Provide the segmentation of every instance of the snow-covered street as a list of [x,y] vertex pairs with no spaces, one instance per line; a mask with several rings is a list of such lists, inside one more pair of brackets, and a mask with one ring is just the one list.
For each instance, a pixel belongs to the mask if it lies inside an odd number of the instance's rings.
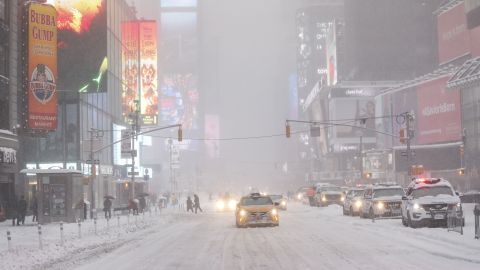
[[174,211],[168,212],[158,218],[152,226],[108,241],[103,245],[98,244],[93,250],[88,248],[55,260],[54,263],[43,263],[40,268],[89,270],[93,269],[268,269],[480,269],[480,241],[473,239],[473,217],[470,207],[466,206],[466,230],[464,236],[454,232],[449,232],[444,228],[431,228],[413,229],[403,227],[400,220],[378,220],[373,224],[371,220],[342,216],[340,207],[315,208],[292,203],[287,211],[281,213],[281,222],[279,227],[267,227],[240,229],[235,227],[233,213],[220,213],[209,211],[197,215]]

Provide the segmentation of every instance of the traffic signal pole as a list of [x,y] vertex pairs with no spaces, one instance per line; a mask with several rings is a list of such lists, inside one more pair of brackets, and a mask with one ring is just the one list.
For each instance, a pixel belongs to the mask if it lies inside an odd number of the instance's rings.
[[405,118],[406,124],[406,130],[407,134],[406,143],[407,165],[408,175],[410,179],[412,175],[412,162],[411,143],[412,135],[413,131],[411,131],[411,125],[410,120],[411,122],[412,118],[411,114],[407,112],[408,113],[405,113],[406,120]]

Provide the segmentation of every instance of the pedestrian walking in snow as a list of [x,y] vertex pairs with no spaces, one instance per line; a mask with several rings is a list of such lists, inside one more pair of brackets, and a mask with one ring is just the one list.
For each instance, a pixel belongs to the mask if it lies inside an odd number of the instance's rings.
[[195,212],[196,214],[198,209],[199,210],[202,212],[203,212],[202,208],[200,207],[200,203],[199,198],[197,194],[194,194],[194,202]]
[[138,215],[138,205],[136,201],[139,201],[135,199],[134,200],[130,200],[129,203],[128,208],[130,213],[131,210],[133,215]]
[[143,213],[145,211],[146,207],[146,200],[144,196],[143,196],[139,198],[140,212]]
[[112,202],[109,197],[106,197],[103,203],[105,215],[106,220],[107,219],[111,219],[111,212]]
[[32,211],[32,222],[33,222],[37,221],[38,223],[38,204],[37,199],[35,196],[32,201],[31,209]]
[[187,204],[187,211],[188,213],[191,209],[192,213],[194,212],[193,205],[193,201],[192,201],[190,196],[188,196],[186,204]]
[[7,210],[7,216],[11,218],[12,218],[12,226],[15,226],[18,218],[18,214],[17,203],[15,196],[14,198],[12,198],[8,201]]
[[23,226],[25,222],[25,218],[27,210],[27,202],[24,197],[23,195],[22,195],[18,203],[18,212],[17,225],[20,225],[21,222]]

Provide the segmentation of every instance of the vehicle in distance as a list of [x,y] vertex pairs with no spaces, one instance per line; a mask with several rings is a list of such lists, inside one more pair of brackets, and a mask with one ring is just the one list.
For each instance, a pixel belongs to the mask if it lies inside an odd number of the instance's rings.
[[343,214],[345,215],[349,215],[354,216],[359,214],[363,203],[363,197],[364,189],[362,188],[350,188],[346,193],[345,202],[344,200],[343,209]]
[[401,211],[402,197],[404,194],[404,189],[400,186],[396,185],[375,184],[366,187],[364,193],[362,206],[361,210],[360,215],[365,218],[386,217],[401,217]]
[[345,195],[340,187],[333,185],[320,185],[322,186],[317,186],[317,192],[316,190],[315,200],[316,206],[320,206],[322,207],[327,206],[331,204],[335,204],[342,205],[345,199]]
[[278,207],[276,208],[283,210],[287,210],[287,199],[282,195],[270,195],[271,198],[274,203],[274,204],[278,204]]

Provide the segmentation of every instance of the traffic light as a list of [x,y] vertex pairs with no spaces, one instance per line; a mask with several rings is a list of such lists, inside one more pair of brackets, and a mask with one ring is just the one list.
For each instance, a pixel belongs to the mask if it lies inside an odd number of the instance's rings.
[[423,175],[425,173],[425,169],[424,169],[423,165],[413,165],[411,168],[411,175]]
[[460,176],[464,176],[465,174],[465,168],[460,168],[458,171],[458,175]]
[[182,142],[183,138],[183,133],[181,125],[178,130],[178,141],[181,142]]
[[286,129],[286,137],[289,138],[290,138],[291,134],[291,129],[289,123],[287,122],[285,127]]
[[399,138],[400,136],[399,140],[401,144],[405,144],[406,142],[406,130],[403,128],[401,128],[399,132]]
[[459,150],[460,156],[464,156],[464,145],[460,145]]

